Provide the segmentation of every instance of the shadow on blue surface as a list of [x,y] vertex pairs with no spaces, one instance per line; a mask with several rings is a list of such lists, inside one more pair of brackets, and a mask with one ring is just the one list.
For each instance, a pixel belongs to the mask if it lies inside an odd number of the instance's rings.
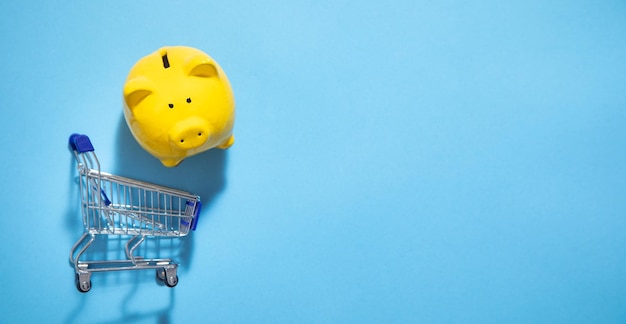
[[[113,301],[107,304],[108,307],[115,305],[115,302],[119,302],[121,308],[119,312],[112,311],[107,313],[111,318],[104,319],[101,317],[96,320],[92,318],[88,321],[95,323],[117,323],[142,322],[153,319],[155,323],[163,324],[172,322],[170,313],[175,304],[175,289],[163,288],[169,290],[165,295],[167,300],[162,300],[155,308],[153,303],[148,303],[154,306],[147,309],[134,307],[134,301],[140,301],[145,303],[146,296],[140,294],[140,272],[135,271],[128,277],[136,279],[130,287],[124,286],[127,291],[126,295],[118,301]],[[65,321],[66,324],[85,322],[84,319],[90,317],[88,304],[95,302],[101,296],[95,296],[90,300],[90,295],[85,295],[76,306],[69,314]],[[103,305],[98,306],[103,308]]]
[[199,216],[197,231],[193,232],[187,237],[179,238],[183,246],[178,261],[183,269],[190,269],[193,252],[193,237],[202,233],[203,223],[205,224],[213,204],[226,185],[225,175],[227,160],[227,150],[214,149],[186,159],[179,166],[172,168],[166,168],[155,158],[142,149],[132,136],[122,114],[119,121],[116,150],[117,163],[114,169],[115,174],[139,180],[187,191],[200,196],[202,203],[202,211]]
[[137,294],[136,294],[139,284],[137,283],[125,298],[121,304],[122,306],[122,318],[110,321],[110,323],[129,322],[133,322],[149,318],[155,318],[157,323],[161,324],[172,323],[170,313],[175,303],[175,294],[174,289],[170,289],[168,296],[170,297],[166,307],[146,312],[138,312],[129,307],[132,299],[138,298]]

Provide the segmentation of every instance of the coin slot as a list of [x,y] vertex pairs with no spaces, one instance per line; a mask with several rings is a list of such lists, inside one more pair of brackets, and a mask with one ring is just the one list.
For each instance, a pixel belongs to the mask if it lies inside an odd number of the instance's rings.
[[167,53],[166,53],[162,55],[163,67],[166,69],[170,67],[170,64],[168,58]]

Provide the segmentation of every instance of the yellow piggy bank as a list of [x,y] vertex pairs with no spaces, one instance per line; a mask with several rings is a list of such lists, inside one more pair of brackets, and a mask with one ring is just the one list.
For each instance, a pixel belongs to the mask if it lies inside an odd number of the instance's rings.
[[233,130],[235,115],[234,95],[226,75],[216,61],[202,51],[190,47],[177,46],[162,48],[140,59],[131,69],[123,88],[125,119],[135,139],[145,150],[157,158],[167,167],[175,167],[185,158],[215,147],[225,149],[234,144]]

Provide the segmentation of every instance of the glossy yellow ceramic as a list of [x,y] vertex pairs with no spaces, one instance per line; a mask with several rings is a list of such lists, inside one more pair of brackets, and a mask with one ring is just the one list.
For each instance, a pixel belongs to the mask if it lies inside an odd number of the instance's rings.
[[140,59],[131,69],[124,86],[124,114],[128,125],[134,137],[145,150],[157,158],[167,167],[176,166],[185,158],[215,147],[225,149],[234,144],[233,130],[235,115],[234,95],[226,75],[219,65],[208,54],[190,47],[177,46],[163,48]]

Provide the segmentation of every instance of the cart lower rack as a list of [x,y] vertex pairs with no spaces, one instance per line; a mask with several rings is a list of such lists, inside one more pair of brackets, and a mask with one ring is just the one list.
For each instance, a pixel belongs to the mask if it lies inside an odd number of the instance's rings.
[[[133,255],[135,251],[148,237],[167,237],[174,238],[188,235],[190,231],[195,229],[201,208],[201,204],[199,196],[183,191],[106,173],[100,170],[100,165],[89,138],[84,135],[72,134],[69,141],[77,162],[80,197],[80,206],[84,229],[84,233],[70,250],[70,262],[74,265],[77,290],[84,292],[91,290],[91,274],[95,272],[154,269],[158,278],[171,288],[178,283],[177,269],[179,265],[170,259],[149,259]],[[125,260],[81,260],[81,258],[99,235],[131,236],[125,245]]]

